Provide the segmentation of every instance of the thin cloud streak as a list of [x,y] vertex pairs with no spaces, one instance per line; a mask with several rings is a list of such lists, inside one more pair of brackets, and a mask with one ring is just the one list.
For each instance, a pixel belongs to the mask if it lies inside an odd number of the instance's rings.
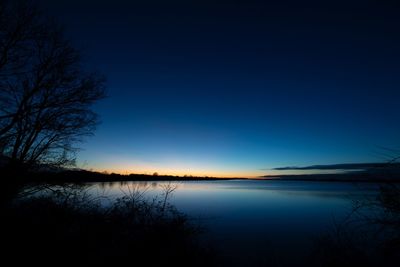
[[[281,167],[269,169],[262,169],[265,170],[277,170],[281,171],[286,170],[358,170],[362,170],[374,168],[381,168],[386,167],[389,165],[386,163],[346,163],[344,164],[320,165],[305,166],[303,167],[295,166]],[[390,166],[396,165],[394,166],[399,167],[400,167],[400,162],[399,164],[394,164]]]

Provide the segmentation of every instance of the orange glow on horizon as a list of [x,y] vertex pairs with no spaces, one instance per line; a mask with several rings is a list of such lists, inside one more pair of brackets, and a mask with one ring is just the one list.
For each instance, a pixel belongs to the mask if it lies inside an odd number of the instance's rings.
[[195,167],[187,167],[183,169],[176,168],[172,168],[149,166],[143,166],[132,168],[127,168],[121,164],[121,165],[109,168],[100,167],[94,166],[89,166],[85,169],[98,172],[114,173],[123,175],[136,174],[152,175],[156,173],[160,176],[177,176],[182,177],[187,176],[200,177],[223,178],[248,178],[255,179],[260,178],[260,180],[264,176],[294,175],[309,174],[338,173],[338,171],[326,170],[327,171],[319,170],[289,170],[285,171],[269,170],[248,171],[242,170],[237,171],[217,170],[207,170],[207,168]]
[[265,174],[242,172],[213,171],[189,170],[160,169],[155,169],[151,168],[147,169],[137,168],[133,169],[127,168],[89,168],[93,171],[100,172],[115,173],[123,175],[136,174],[141,174],[152,175],[156,173],[161,176],[163,175],[170,176],[178,176],[182,177],[186,176],[203,177],[228,178],[260,178],[260,176]]

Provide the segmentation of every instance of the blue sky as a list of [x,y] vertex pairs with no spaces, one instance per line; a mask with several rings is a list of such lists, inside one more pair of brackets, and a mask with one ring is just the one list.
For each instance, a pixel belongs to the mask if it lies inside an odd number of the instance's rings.
[[400,148],[400,128],[398,106],[400,95],[400,52],[398,48],[400,44],[398,5],[371,1],[320,1],[298,4],[288,1],[253,1],[238,2],[154,1],[143,3],[132,1],[43,1],[44,8],[60,20],[74,44],[84,51],[86,67],[99,70],[107,76],[109,97],[94,107],[103,120],[94,137],[87,140],[78,156],[80,167],[121,172],[134,172],[230,176],[255,176],[273,172],[266,169],[283,166],[382,161],[378,147]]

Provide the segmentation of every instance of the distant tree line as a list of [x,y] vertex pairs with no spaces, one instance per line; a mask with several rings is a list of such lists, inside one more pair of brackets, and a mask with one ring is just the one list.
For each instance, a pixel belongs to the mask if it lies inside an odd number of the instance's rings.
[[29,168],[40,165],[53,166],[73,165],[78,143],[85,137],[92,134],[98,121],[97,116],[91,109],[92,104],[105,96],[105,80],[103,76],[95,72],[90,72],[84,69],[81,55],[64,36],[62,28],[50,18],[42,14],[38,6],[28,1],[18,1],[0,0],[0,156],[9,159],[10,165],[16,168]]

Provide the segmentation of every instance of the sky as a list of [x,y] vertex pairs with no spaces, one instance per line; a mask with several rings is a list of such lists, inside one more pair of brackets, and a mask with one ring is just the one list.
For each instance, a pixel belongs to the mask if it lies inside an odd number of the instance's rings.
[[64,25],[68,37],[84,55],[85,67],[97,70],[107,76],[108,97],[93,107],[102,119],[94,136],[87,139],[78,155],[78,166],[93,170],[126,173],[153,173],[181,175],[238,176],[251,177],[276,173],[278,167],[349,163],[382,162],[382,148],[400,148],[400,114],[399,110],[400,90],[400,6],[394,1],[231,1],[126,1],[40,0],[44,10]]

